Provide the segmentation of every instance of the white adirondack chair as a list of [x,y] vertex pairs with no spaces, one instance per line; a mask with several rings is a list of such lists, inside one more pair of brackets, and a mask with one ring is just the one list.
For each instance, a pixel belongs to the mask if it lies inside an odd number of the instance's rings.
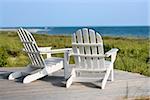
[[[69,77],[66,83],[66,87],[69,88],[73,81],[74,82],[89,82],[100,81],[101,78],[99,77],[89,77],[89,74],[86,78],[86,76],[82,77],[79,75],[83,72],[93,73],[96,72],[103,72],[106,74],[102,77],[101,88],[104,89],[106,83],[110,74],[111,74],[111,81],[115,80],[114,79],[113,65],[116,58],[116,56],[118,49],[114,48],[104,54],[103,46],[103,42],[101,37],[99,33],[91,29],[83,28],[84,29],[80,29],[73,34],[72,39],[72,49],[73,49],[72,53],[68,52],[66,52],[65,61],[65,67],[69,67],[69,58],[72,54],[74,56],[75,62],[75,66],[72,70],[70,75],[66,75],[69,73],[67,69],[65,70],[66,78]],[[109,61],[105,60],[105,57],[108,57],[111,56],[111,60]],[[92,73],[90,76],[93,75]]]
[[[51,47],[44,47],[40,48],[38,47],[34,38],[31,33],[24,29],[20,28],[18,31],[18,34],[24,47],[24,50],[28,55],[31,61],[31,64],[26,67],[25,68],[21,70],[10,74],[8,78],[10,79],[8,80],[13,80],[22,76],[27,76],[23,79],[23,83],[29,83],[45,76],[53,73],[54,72],[55,72],[63,68],[63,63],[64,59],[62,58],[51,57],[51,54],[56,53],[63,53],[70,49],[68,48],[69,49],[65,48],[67,49],[61,49],[51,50]],[[47,59],[44,60],[41,54],[47,54]]]

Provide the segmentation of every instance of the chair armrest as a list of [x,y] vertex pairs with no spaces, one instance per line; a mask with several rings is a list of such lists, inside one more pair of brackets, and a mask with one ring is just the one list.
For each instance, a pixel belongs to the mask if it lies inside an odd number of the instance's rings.
[[62,49],[52,49],[51,52],[53,54],[58,53],[62,53],[69,52],[73,49],[71,48],[64,48]]
[[115,61],[118,49],[116,48],[114,48],[105,53],[106,58],[107,57],[111,56],[111,62],[114,63],[114,61]]
[[105,56],[106,55],[100,54],[85,54],[87,55],[83,54],[71,54],[71,55],[80,57],[84,57],[97,58],[104,58]]
[[117,53],[118,49],[116,48],[114,48],[105,53],[105,56],[108,57],[115,53]]
[[66,53],[64,52],[72,50],[72,48],[68,48],[58,49],[54,49],[50,50],[52,49],[48,49],[45,47],[46,48],[41,47],[40,49],[39,47],[39,51],[42,53],[49,53],[53,54],[58,53]]
[[51,50],[52,47],[41,47],[39,48],[40,54],[47,54],[47,58],[50,58],[51,56],[51,54],[62,53],[64,53],[68,51],[72,50],[72,48],[67,48],[59,49],[55,49]]
[[47,58],[51,58],[51,53],[47,53],[47,51],[50,51],[52,47],[39,47],[38,49],[40,52],[40,54],[46,54]]
[[37,49],[41,52],[39,53],[44,53],[51,50],[52,47],[40,47]]

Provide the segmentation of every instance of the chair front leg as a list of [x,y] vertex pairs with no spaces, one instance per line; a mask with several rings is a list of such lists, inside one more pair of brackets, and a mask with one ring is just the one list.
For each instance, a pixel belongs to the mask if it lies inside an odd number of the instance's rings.
[[14,72],[10,74],[8,78],[9,80],[13,80],[22,76],[24,76],[28,74],[34,70],[36,69],[34,68],[29,65],[27,67],[19,71]]
[[114,81],[114,70],[112,66],[111,73],[111,81]]
[[116,51],[115,53],[111,54],[111,62],[114,63],[116,59],[117,53]]
[[104,89],[109,76],[111,69],[109,69],[111,68],[107,69],[103,80],[102,79],[102,84],[101,89]]
[[10,74],[8,78],[9,80],[13,80],[22,76],[23,76],[22,72],[14,72]]
[[67,80],[66,84],[66,88],[69,88],[73,82],[73,81],[76,76],[76,73],[74,68],[71,73],[71,75],[69,79]]
[[29,83],[36,80],[41,78],[49,74],[47,72],[45,67],[44,69],[43,69],[40,71],[33,74],[29,75],[24,78],[23,83]]
[[69,77],[69,71],[68,70],[70,57],[69,55],[69,51],[66,51],[64,54],[64,73],[65,79],[68,79]]

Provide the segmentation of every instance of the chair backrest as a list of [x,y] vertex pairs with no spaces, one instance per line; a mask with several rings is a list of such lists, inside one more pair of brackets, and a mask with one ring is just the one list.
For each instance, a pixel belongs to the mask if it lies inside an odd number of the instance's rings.
[[28,55],[31,61],[31,63],[33,67],[43,68],[45,65],[44,59],[43,58],[40,54],[39,49],[38,51],[38,47],[34,38],[31,33],[24,29],[20,28],[18,31],[18,34],[20,39],[23,44],[24,48],[24,50]]
[[75,32],[72,37],[72,47],[73,49],[75,62],[76,66],[82,69],[103,69],[105,68],[104,63],[105,63],[104,60],[105,60],[104,57],[103,42],[101,37],[99,33],[94,31],[94,30],[86,28],[82,28],[84,29],[80,29]]

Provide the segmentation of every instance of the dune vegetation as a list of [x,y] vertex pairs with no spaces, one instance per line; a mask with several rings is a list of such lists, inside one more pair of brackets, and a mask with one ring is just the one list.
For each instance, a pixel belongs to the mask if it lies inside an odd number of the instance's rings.
[[[112,48],[119,48],[119,50],[115,64],[115,68],[118,69],[131,72],[139,73],[143,75],[150,76],[150,69],[149,46],[150,40],[146,39],[129,38],[113,37],[103,37],[104,42],[105,52],[111,49]],[[16,32],[0,32],[0,66],[3,67],[18,67],[27,65],[30,62],[27,56],[22,50],[23,47]],[[53,49],[58,48],[71,48],[71,36],[56,35],[40,34],[34,34],[34,36],[37,42],[38,46],[42,47],[43,46],[51,46]],[[60,55],[52,55],[55,56],[63,56],[63,54],[58,54]],[[73,58],[71,62],[72,64],[73,62]]]

